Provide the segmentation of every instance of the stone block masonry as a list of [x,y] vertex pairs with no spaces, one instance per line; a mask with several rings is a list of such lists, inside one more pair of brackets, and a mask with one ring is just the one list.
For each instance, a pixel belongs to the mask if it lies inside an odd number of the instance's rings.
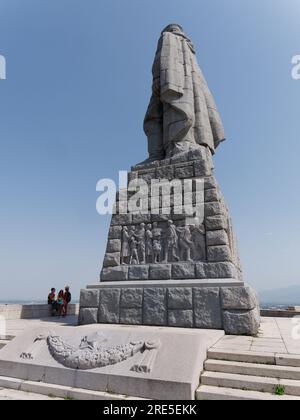
[[[94,288],[90,286],[81,292],[79,321],[80,325],[97,323],[105,324],[144,325],[207,329],[223,329],[228,334],[256,335],[258,331],[260,321],[258,300],[254,291],[242,282],[242,272],[236,242],[228,209],[214,175],[212,163],[201,149],[201,154],[195,153],[182,158],[177,157],[134,167],[128,177],[128,181],[142,179],[148,184],[149,188],[144,190],[142,196],[148,200],[149,211],[113,215],[111,223],[99,286]],[[164,207],[166,200],[162,189],[151,189],[151,182],[154,178],[170,180],[177,178],[183,187],[182,193],[171,189],[169,215]],[[190,200],[194,207],[201,205],[203,220],[178,209],[185,199]],[[129,200],[133,192],[129,189],[117,194],[115,208],[124,210],[128,204],[124,198],[127,192]],[[202,183],[202,194],[195,190],[196,182]],[[156,208],[152,213],[151,204]]]
[[[79,317],[79,325],[95,323],[162,326],[210,329],[224,329],[226,334],[249,335],[257,334],[260,321],[257,296],[249,286],[240,286],[222,287],[217,284],[213,287],[201,286],[190,286],[184,287],[184,282],[179,286],[168,286],[168,280],[162,285],[161,283],[157,285],[143,286],[141,281],[139,286],[128,287],[128,283],[122,287],[108,287],[96,289],[81,290],[81,307]],[[93,302],[95,307],[90,307]]]
[[[130,198],[134,193],[129,189],[118,193],[115,206],[117,213],[113,215],[109,232],[106,251],[100,281],[153,280],[180,279],[191,278],[229,278],[242,279],[242,272],[237,250],[236,242],[228,210],[213,172],[213,165],[201,149],[201,153],[190,153],[188,162],[184,158],[169,159],[144,165],[138,165],[129,173],[128,181],[142,179],[147,182],[149,188],[143,192],[148,200],[148,207],[139,213],[118,214],[119,209],[128,210],[128,202],[124,201],[124,197]],[[170,209],[162,207],[167,200],[161,188],[151,188],[151,180],[173,180],[177,178],[182,186],[182,193],[170,189]],[[200,204],[202,208],[203,219],[198,221],[185,212],[185,208],[180,209],[180,203],[184,204],[186,198],[195,208]],[[201,182],[204,188],[202,195],[195,191],[196,182]],[[186,180],[192,183],[185,184]]]

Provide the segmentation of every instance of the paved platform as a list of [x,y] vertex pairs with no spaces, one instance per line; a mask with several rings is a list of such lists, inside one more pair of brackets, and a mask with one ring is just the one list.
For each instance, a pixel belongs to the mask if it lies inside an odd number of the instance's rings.
[[241,351],[257,353],[282,354],[289,354],[300,355],[300,318],[294,318],[290,319],[286,318],[262,318],[259,333],[256,337],[232,336],[224,336],[213,348],[213,349],[233,351]]
[[[262,318],[260,330],[256,337],[233,336],[222,336],[208,351],[208,359],[205,363],[205,369],[201,377],[201,383],[196,393],[196,399],[266,399],[277,400],[300,399],[300,319],[276,318]],[[25,381],[21,381],[21,384],[16,384],[16,379],[10,378],[3,378],[0,382],[0,400],[24,400],[54,399],[49,385]],[[70,316],[66,318],[51,318],[23,320],[7,320],[7,337],[18,336],[28,329],[44,327],[49,328],[62,326],[72,328],[77,325],[77,316]],[[59,391],[55,389],[57,397],[64,399],[118,399],[132,399],[127,396],[101,393],[96,391],[92,392],[87,390],[62,387]],[[285,395],[280,396],[276,395],[276,390],[279,386],[284,389]],[[178,329],[174,328],[173,333]]]
[[[297,354],[300,355],[300,318],[272,318],[262,317],[261,322],[260,331],[256,337],[232,336],[225,336],[212,348],[221,349],[269,353]],[[6,324],[7,330],[7,335],[17,336],[27,328],[40,327],[50,327],[54,325],[61,326],[77,326],[77,316],[69,316],[65,318],[52,317],[40,319],[28,319],[8,320]]]
[[6,320],[6,335],[13,336],[17,336],[24,332],[27,328],[43,327],[64,326],[76,326],[78,317],[72,315],[65,317],[50,317],[39,319],[22,319]]

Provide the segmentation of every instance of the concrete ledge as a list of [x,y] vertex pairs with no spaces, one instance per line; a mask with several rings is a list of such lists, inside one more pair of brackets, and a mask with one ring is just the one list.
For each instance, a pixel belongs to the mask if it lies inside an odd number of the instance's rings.
[[126,281],[110,281],[100,282],[93,284],[87,285],[86,289],[92,289],[115,288],[133,288],[140,287],[144,288],[151,287],[203,287],[227,287],[244,286],[244,282],[238,280],[232,279],[207,279],[203,280],[199,279],[195,280],[194,279],[176,280],[160,280]]
[[5,388],[28,393],[33,393],[41,395],[49,396],[66,399],[83,400],[143,400],[143,398],[133,397],[125,395],[113,394],[105,392],[88,390],[80,388],[74,388],[66,386],[49,384],[41,382],[28,381],[20,379],[0,376],[0,386]]
[[[22,304],[8,304],[6,305],[0,305],[0,316],[4,317],[6,320],[23,319],[35,319],[46,318],[51,316],[50,305],[44,304],[20,305]],[[70,304],[68,307],[68,315],[77,315],[79,312],[79,304]]]
[[300,316],[300,312],[299,310],[277,309],[279,310],[273,309],[261,309],[260,313],[262,317],[269,317],[288,318],[292,318],[296,316]]

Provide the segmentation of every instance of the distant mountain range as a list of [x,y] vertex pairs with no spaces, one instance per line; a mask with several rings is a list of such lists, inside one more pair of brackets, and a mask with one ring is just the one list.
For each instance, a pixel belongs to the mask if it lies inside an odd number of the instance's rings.
[[283,305],[300,306],[300,285],[294,285],[285,288],[275,289],[260,292],[259,295],[261,304],[266,305],[275,305],[273,306]]

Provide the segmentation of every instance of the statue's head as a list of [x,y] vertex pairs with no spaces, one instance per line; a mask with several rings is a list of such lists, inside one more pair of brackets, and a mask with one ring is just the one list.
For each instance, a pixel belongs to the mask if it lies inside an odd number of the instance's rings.
[[167,32],[178,33],[182,33],[184,32],[182,27],[179,24],[173,23],[171,24],[170,24],[163,29],[162,33]]

